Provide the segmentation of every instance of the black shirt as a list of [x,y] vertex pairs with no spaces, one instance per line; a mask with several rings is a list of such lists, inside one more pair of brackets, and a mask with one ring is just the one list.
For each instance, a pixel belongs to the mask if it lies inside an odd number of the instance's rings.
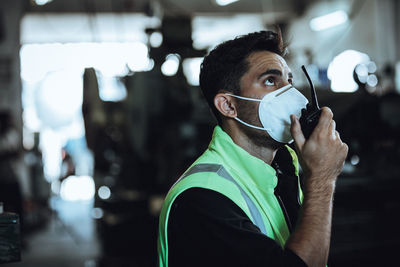
[[[170,212],[168,224],[168,263],[169,267],[186,266],[253,266],[307,266],[302,259],[289,249],[283,249],[276,241],[261,233],[261,231],[233,201],[221,194],[211,190],[199,188],[191,188],[180,194],[173,203]],[[297,178],[294,174],[291,164],[287,164],[287,152],[277,153],[272,166],[277,169],[278,183],[275,193],[282,207],[290,230],[295,226],[299,209],[297,183]]]

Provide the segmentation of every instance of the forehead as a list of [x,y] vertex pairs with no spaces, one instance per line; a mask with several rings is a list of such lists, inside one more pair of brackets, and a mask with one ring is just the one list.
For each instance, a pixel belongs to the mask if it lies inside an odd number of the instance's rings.
[[247,59],[247,61],[249,65],[248,73],[253,73],[255,74],[259,72],[261,73],[269,69],[277,69],[281,70],[284,76],[288,74],[290,71],[290,69],[287,64],[284,58],[277,54],[269,51],[259,51],[250,54]]

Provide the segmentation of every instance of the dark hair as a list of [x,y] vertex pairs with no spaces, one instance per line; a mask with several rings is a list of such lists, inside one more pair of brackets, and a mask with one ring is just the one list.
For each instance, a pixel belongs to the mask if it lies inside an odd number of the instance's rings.
[[200,87],[219,124],[221,124],[221,118],[218,111],[214,105],[214,98],[216,94],[222,90],[226,90],[238,95],[240,94],[240,79],[247,71],[249,66],[247,59],[250,54],[260,51],[269,51],[284,57],[286,53],[286,46],[283,42],[281,32],[277,27],[277,33],[270,31],[264,31],[256,32],[241,36],[235,37],[237,38],[222,43],[212,50],[204,59],[201,65],[200,78]]

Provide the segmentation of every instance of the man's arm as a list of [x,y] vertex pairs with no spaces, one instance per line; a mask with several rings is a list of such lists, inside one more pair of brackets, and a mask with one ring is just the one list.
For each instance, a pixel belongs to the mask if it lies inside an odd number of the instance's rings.
[[301,130],[299,121],[296,117],[292,115],[292,125],[291,130],[299,157],[300,162],[305,174],[303,207],[302,207],[298,222],[294,231],[287,242],[286,247],[292,250],[306,262],[309,267],[319,266],[318,267],[327,265],[330,244],[333,198],[334,191],[337,178],[341,171],[348,151],[347,145],[341,141],[339,134],[336,130],[335,120],[332,120],[333,114],[329,108],[323,107],[319,123],[308,140],[306,140]]

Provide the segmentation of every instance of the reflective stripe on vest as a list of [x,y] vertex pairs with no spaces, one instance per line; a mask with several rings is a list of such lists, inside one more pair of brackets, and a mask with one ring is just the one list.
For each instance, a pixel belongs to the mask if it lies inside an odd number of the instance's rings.
[[226,170],[223,166],[218,164],[213,164],[204,163],[195,165],[188,170],[180,177],[176,183],[189,176],[196,173],[207,172],[213,172],[221,177],[226,179],[235,184],[240,191],[242,196],[244,199],[251,214],[251,218],[253,223],[258,227],[263,234],[267,235],[265,226],[260,213],[253,202],[242,188]]

